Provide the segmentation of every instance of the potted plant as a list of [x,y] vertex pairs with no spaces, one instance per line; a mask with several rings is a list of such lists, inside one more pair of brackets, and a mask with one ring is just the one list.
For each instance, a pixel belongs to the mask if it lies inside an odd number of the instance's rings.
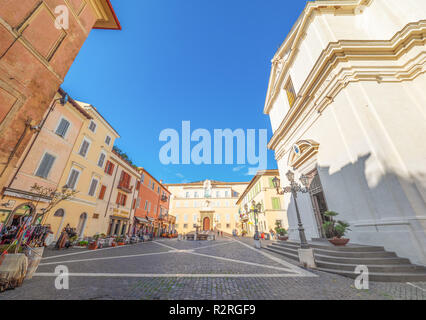
[[277,221],[276,224],[275,231],[279,240],[283,241],[287,241],[288,239],[287,233],[288,233],[286,229],[281,226],[280,222]]
[[278,239],[282,241],[287,241],[289,237],[287,235],[287,230],[284,228],[278,227],[280,228],[275,228],[275,230],[278,236]]
[[125,245],[125,242],[124,237],[120,236],[119,235],[116,239],[117,245],[121,246]]
[[330,220],[323,223],[322,227],[329,242],[336,246],[344,246],[348,243],[350,239],[344,238],[343,237],[349,229],[349,224],[343,221],[333,219],[339,214],[332,211],[328,211],[323,214]]

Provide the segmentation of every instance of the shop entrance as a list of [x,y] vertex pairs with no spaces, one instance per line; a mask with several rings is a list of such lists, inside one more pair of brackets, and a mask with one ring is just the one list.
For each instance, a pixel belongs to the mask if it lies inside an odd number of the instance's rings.
[[28,203],[27,204],[23,204],[14,209],[14,210],[10,215],[7,223],[5,224],[7,225],[19,227],[24,221],[25,217],[29,217],[33,215],[34,211],[34,207],[32,204]]

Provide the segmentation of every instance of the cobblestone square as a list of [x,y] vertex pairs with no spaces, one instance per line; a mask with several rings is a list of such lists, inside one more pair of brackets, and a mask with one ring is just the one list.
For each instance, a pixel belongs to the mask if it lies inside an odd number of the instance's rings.
[[[258,250],[253,247],[251,239],[221,238],[216,241],[194,241],[160,240],[133,245],[89,251],[84,249],[72,249],[68,251],[56,251],[46,250],[45,255],[33,279],[25,281],[22,287],[0,294],[0,300],[19,299],[67,299],[90,300],[103,299],[134,300],[147,299],[214,300],[218,299],[231,300],[278,300],[301,299],[329,300],[408,299],[426,299],[426,283],[382,283],[370,282],[370,290],[357,290],[352,279],[322,272],[302,269],[295,262],[269,252],[264,249]],[[55,268],[60,265],[66,266],[70,271],[69,290],[55,290]]]

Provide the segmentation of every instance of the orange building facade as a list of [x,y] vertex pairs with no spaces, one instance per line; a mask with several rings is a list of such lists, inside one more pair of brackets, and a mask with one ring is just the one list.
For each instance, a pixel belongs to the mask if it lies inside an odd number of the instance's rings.
[[0,183],[0,191],[4,193],[4,187],[8,185],[17,168],[17,163],[27,148],[46,112],[52,105],[52,101],[83,44],[93,28],[114,29],[121,29],[109,0],[72,0],[68,1],[60,0],[5,0],[0,2]]
[[135,224],[134,232],[139,233],[137,232],[152,234],[155,236],[159,236],[163,233],[170,232],[173,226],[170,222],[174,222],[169,216],[170,193],[166,187],[161,182],[156,179],[144,168],[139,168],[139,172],[141,176],[139,187],[139,194],[135,204],[135,212],[134,216]]

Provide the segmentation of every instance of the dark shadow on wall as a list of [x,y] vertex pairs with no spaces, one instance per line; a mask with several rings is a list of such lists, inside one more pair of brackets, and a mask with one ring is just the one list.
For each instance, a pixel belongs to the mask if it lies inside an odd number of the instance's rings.
[[[402,176],[384,164],[384,169],[380,168],[376,159],[375,160],[370,153],[357,158],[356,162],[347,164],[338,170],[332,172],[329,166],[317,167],[327,204],[328,210],[339,212],[339,219],[347,221],[351,224],[351,230],[346,235],[353,243],[384,246],[387,250],[394,251],[400,256],[409,258],[414,262],[426,264],[426,221],[422,223],[426,215],[426,205],[424,197],[426,190],[426,172],[418,172],[411,178]],[[318,231],[312,203],[309,194],[302,195],[298,193],[298,202],[301,218],[308,236],[317,237]],[[294,201],[292,197],[288,206],[289,218],[289,225],[298,227],[295,211]],[[296,230],[292,234],[298,235]]]

